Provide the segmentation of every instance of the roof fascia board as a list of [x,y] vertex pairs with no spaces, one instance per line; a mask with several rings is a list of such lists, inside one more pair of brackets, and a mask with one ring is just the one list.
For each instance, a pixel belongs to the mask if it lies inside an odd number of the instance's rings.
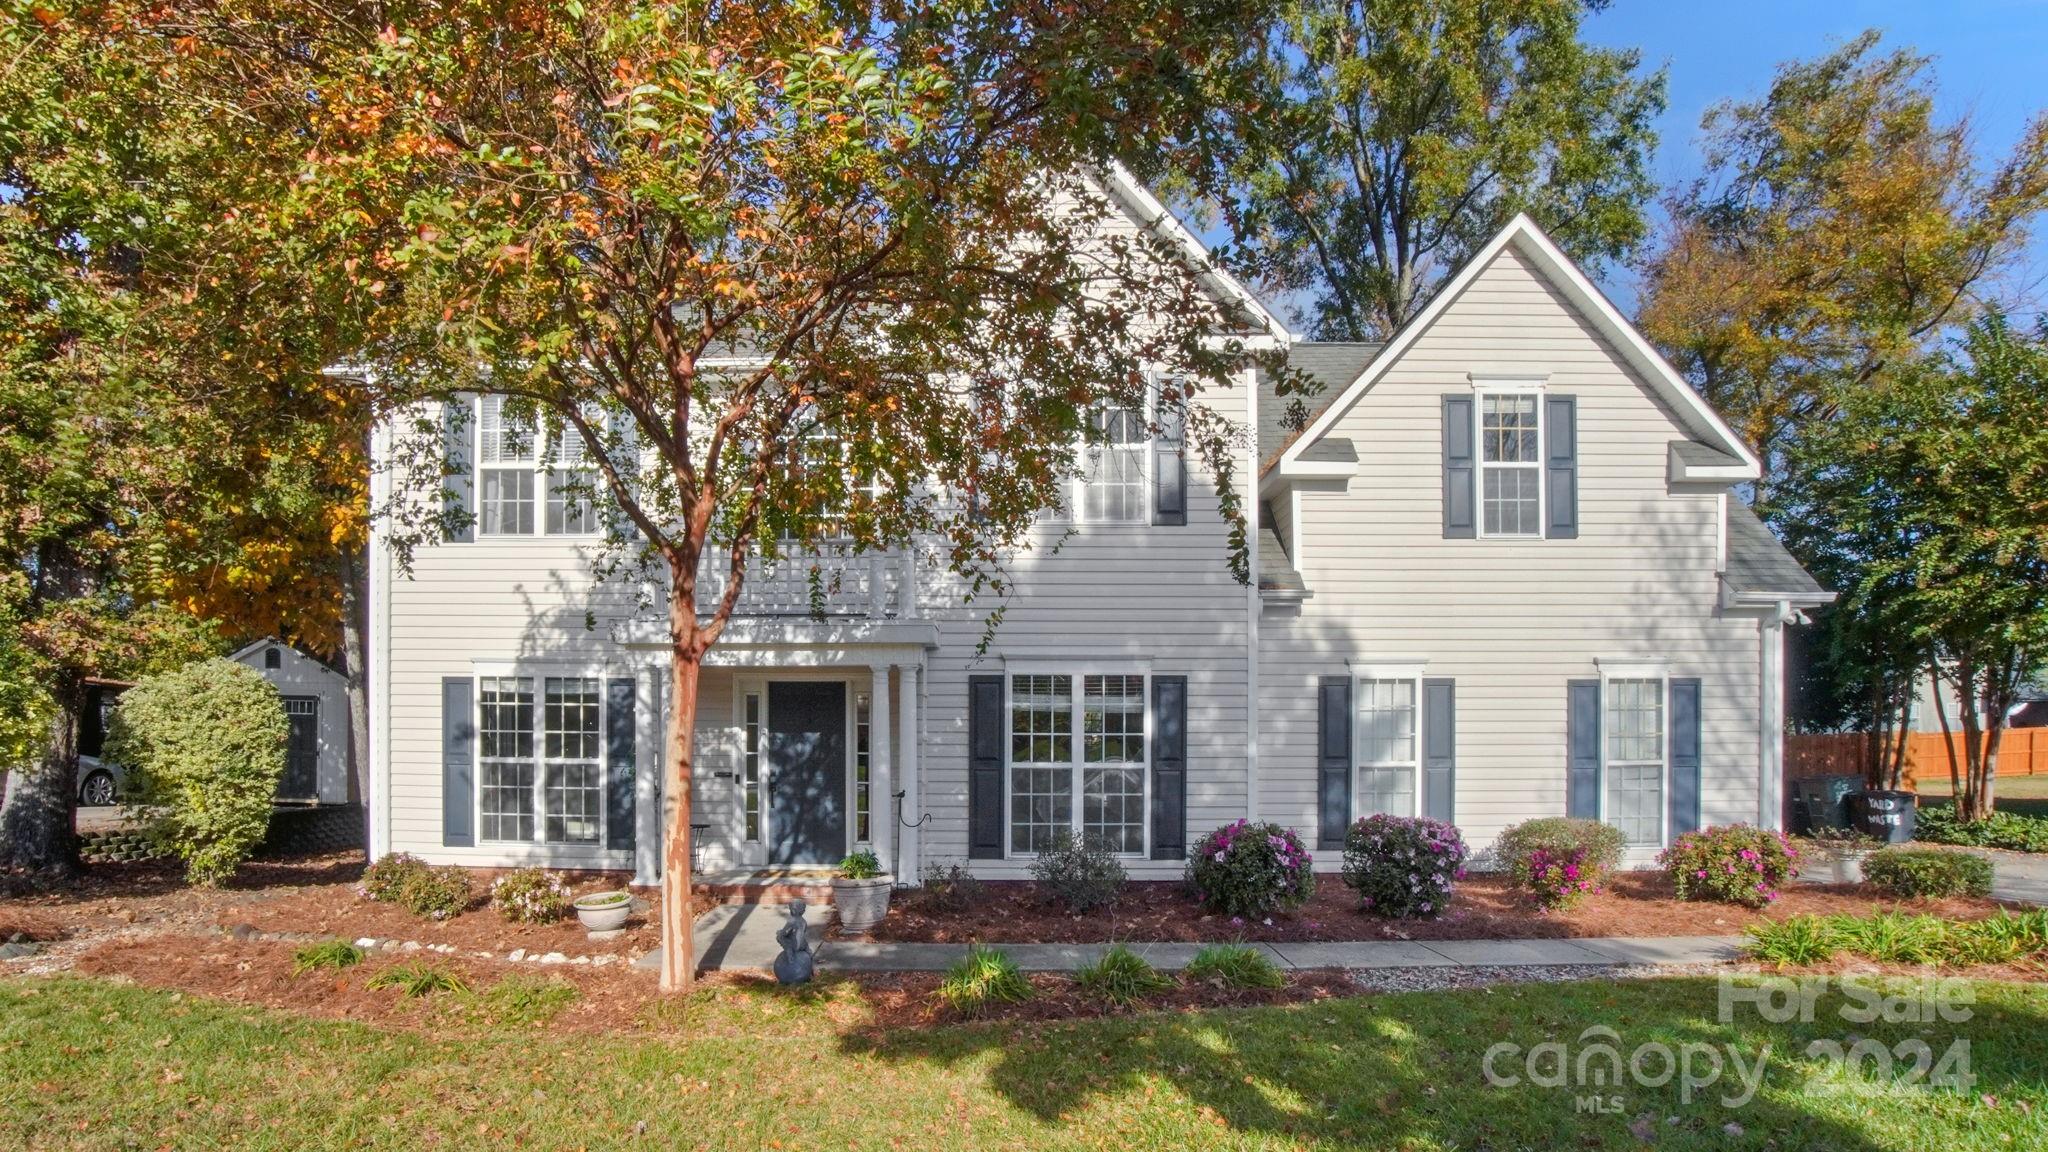
[[1110,189],[1132,212],[1140,226],[1163,235],[1179,248],[1195,274],[1212,290],[1238,304],[1270,334],[1286,342],[1292,342],[1297,338],[1259,299],[1226,270],[1220,267],[1204,244],[1168,209],[1139,182],[1121,162],[1112,160],[1107,170]]

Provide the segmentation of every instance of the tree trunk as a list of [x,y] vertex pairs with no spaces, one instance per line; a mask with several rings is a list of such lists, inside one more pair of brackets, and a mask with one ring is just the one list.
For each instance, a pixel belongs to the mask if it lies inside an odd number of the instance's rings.
[[1958,661],[1956,682],[1964,749],[1964,790],[1956,799],[1958,817],[1964,821],[1974,821],[1986,818],[1990,813],[1985,801],[1984,750],[1980,722],[1977,712],[1980,696],[1977,687],[1981,675],[1989,673],[1972,659],[1966,657]]
[[1944,750],[1948,761],[1952,803],[1959,819],[1963,818],[1962,802],[1964,777],[1956,752],[1953,732],[1943,695],[1944,685],[1938,661],[1930,666],[1930,681],[1933,701],[1944,740]]
[[368,806],[369,721],[367,691],[366,585],[369,558],[363,551],[346,554],[342,562],[342,628],[345,692],[348,711],[347,761],[353,799],[364,806],[365,853],[369,851],[369,823],[372,818]]
[[75,826],[78,717],[83,704],[83,685],[75,680],[60,691],[43,754],[33,766],[19,768],[9,774],[4,800],[0,800],[0,865],[28,870],[68,873],[75,867]]
[[663,791],[665,813],[660,918],[662,953],[660,985],[663,992],[688,991],[694,979],[694,946],[691,907],[691,792],[694,722],[702,657],[692,638],[697,626],[694,603],[684,595],[681,575],[672,573],[670,604],[672,655],[671,693],[666,740],[668,752]]

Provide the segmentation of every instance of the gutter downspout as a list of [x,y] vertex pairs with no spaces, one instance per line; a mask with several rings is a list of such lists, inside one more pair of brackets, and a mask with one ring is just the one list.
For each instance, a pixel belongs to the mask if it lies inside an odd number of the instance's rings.
[[1256,369],[1248,368],[1244,370],[1247,396],[1246,414],[1251,443],[1247,489],[1248,559],[1249,580],[1246,590],[1247,631],[1246,639],[1247,730],[1246,741],[1246,820],[1253,822],[1259,821],[1259,721],[1260,617],[1263,602],[1260,593],[1259,546],[1261,500],[1259,496],[1256,472],[1259,462],[1258,434],[1259,420]]
[[372,431],[369,485],[371,516],[367,563],[369,610],[367,653],[365,657],[370,737],[367,805],[368,823],[368,856],[372,861],[380,859],[391,851],[389,702],[390,698],[390,599],[391,557],[385,530],[376,510],[389,503],[391,479],[385,467],[389,454],[389,423],[380,420]]

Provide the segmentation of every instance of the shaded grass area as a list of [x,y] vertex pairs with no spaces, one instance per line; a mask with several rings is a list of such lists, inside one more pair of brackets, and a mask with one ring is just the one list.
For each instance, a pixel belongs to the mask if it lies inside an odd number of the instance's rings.
[[[0,981],[0,1147],[65,1148],[177,1147],[336,1148],[490,1147],[837,1148],[1555,1148],[1635,1148],[1647,1117],[1659,1148],[1981,1149],[2043,1146],[2048,1137],[2048,990],[2028,985],[1977,984],[1970,1019],[1958,1024],[1844,1024],[1825,997],[1812,1023],[1767,1024],[1749,1007],[1718,1023],[1716,982],[1701,979],[1529,986],[1328,1001],[1295,1007],[1121,1017],[1079,1022],[861,1031],[827,1014],[843,986],[792,993],[726,990],[650,1009],[694,1039],[558,1037],[532,1031],[388,1030],[302,1018],[96,980]],[[1748,1058],[1770,1047],[1763,1089],[1744,1108],[1727,1108],[1709,1091],[1682,1102],[1678,1085],[1620,1088],[1620,1112],[1580,1113],[1571,1088],[1489,1087],[1483,1057],[1494,1042],[1576,1044],[1596,1024],[1615,1030],[1625,1054],[1641,1043],[1738,1045]],[[1808,1095],[1805,1083],[1820,1065],[1799,1057],[1810,1039],[1854,1035],[1884,1042],[1969,1040],[1975,1087],[1967,1094],[1891,1089],[1879,1097]]]
[[[2048,775],[2002,776],[1997,779],[1992,788],[1995,809],[2021,815],[2048,817]],[[1918,779],[1915,786],[1922,806],[1948,806],[1952,801],[1952,789],[1948,778],[1931,774]]]

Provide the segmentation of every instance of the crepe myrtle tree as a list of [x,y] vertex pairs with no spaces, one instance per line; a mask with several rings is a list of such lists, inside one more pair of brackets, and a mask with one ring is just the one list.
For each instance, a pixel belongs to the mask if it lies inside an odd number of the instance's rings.
[[[376,509],[400,558],[470,519],[456,476],[472,462],[444,459],[443,401],[480,392],[504,397],[503,426],[529,429],[545,462],[578,450],[589,469],[564,495],[596,502],[607,527],[600,572],[662,577],[674,686],[666,739],[662,987],[690,984],[690,774],[699,667],[738,605],[751,557],[908,549],[999,620],[1005,562],[1105,432],[1105,411],[1128,410],[1213,476],[1227,520],[1239,525],[1238,431],[1192,397],[1243,367],[1257,322],[1220,301],[1219,276],[1175,242],[1171,220],[1120,217],[1111,203],[1117,156],[1199,171],[1207,98],[1257,5],[1126,0],[1092,3],[654,3],[641,0],[555,4],[445,0],[430,4],[212,3],[151,12],[143,39],[166,46],[183,81],[256,131],[294,133],[306,156],[288,191],[247,209],[246,242],[273,251],[368,332],[352,370],[377,414],[397,429],[377,467],[391,470],[393,497]],[[1247,572],[1242,526],[1216,562]]]

